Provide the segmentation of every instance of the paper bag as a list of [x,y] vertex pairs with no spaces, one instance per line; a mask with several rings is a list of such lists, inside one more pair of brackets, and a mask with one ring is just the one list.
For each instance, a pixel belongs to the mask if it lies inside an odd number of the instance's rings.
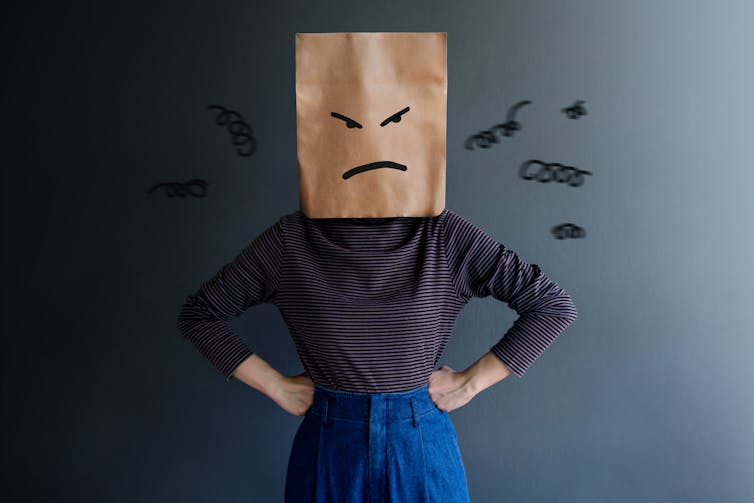
[[437,216],[445,207],[446,121],[447,84],[445,32],[368,32],[364,33],[295,33],[297,145],[300,209],[308,218],[413,217]]

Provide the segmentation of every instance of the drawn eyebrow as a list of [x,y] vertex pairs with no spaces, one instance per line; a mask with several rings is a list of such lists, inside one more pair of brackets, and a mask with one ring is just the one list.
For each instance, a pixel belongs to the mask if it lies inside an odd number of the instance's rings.
[[386,119],[380,124],[380,126],[384,126],[391,122],[399,122],[401,119],[401,115],[406,113],[406,112],[410,110],[409,106],[405,108],[398,112],[397,112]]
[[359,127],[357,128],[362,128],[362,125],[360,124],[356,121],[345,116],[335,112],[331,112],[331,116],[341,119],[345,121],[348,128]]
[[[345,121],[348,128],[364,128],[361,124],[354,120],[344,115],[340,114],[336,112],[331,112],[331,116]],[[405,108],[393,114],[380,123],[380,126],[383,127],[391,122],[400,122],[401,116],[410,110],[410,107],[405,107]]]

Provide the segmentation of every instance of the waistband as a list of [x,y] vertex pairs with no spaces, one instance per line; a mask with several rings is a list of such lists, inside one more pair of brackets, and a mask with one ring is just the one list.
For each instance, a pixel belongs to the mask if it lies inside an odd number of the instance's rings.
[[437,408],[430,396],[428,390],[427,383],[411,390],[399,392],[371,393],[335,390],[315,384],[314,389],[314,400],[307,414],[320,415],[326,422],[326,418],[339,419],[368,423],[370,419],[370,412],[378,407],[385,412],[385,416],[391,420],[415,419],[425,413]]

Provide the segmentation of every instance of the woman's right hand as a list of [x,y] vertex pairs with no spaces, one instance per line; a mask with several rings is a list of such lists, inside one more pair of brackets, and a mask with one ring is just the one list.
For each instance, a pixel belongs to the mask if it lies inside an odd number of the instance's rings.
[[314,397],[314,383],[306,373],[293,376],[285,376],[279,380],[274,392],[269,397],[284,410],[289,413],[298,416],[304,416],[312,405]]

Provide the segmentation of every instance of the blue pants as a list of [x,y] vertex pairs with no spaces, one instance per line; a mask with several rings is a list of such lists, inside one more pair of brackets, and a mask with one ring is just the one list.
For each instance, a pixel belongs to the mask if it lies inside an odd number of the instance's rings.
[[469,497],[465,471],[454,428],[448,413],[436,407],[425,385],[408,391],[389,393],[360,393],[335,390],[315,385],[313,403],[296,431],[288,463],[285,486],[285,503],[469,503]]

